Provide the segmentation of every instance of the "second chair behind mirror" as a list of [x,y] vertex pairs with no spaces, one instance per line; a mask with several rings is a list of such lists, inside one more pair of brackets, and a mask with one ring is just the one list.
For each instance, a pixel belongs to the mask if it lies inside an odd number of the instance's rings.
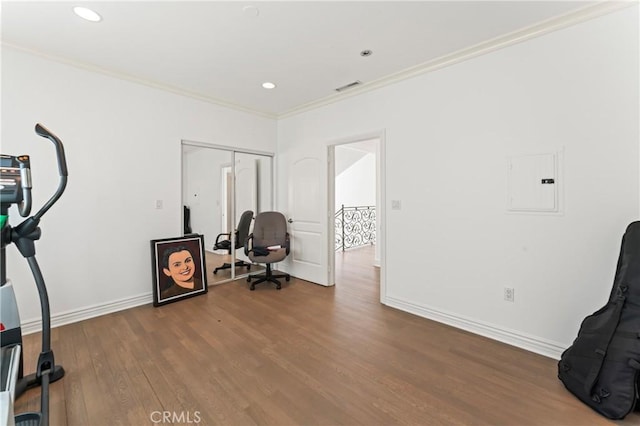
[[[253,220],[253,211],[247,210],[241,216],[236,230],[235,231],[235,249],[237,250],[243,247],[246,240],[249,234],[252,218]],[[232,252],[232,244],[231,233],[222,233],[217,236],[213,249],[214,250],[227,250],[230,255]],[[250,271],[251,264],[242,260],[237,260],[233,263],[235,267],[245,267]],[[213,273],[216,274],[219,270],[230,269],[232,265],[229,263],[224,263],[223,265],[214,269]],[[227,237],[222,240],[221,237]]]

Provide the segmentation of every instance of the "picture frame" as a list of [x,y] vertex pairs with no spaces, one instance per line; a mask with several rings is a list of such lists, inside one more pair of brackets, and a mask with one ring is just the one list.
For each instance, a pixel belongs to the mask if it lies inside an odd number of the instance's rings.
[[186,236],[151,240],[151,248],[153,283],[153,306],[159,306],[207,293],[208,289],[204,252],[204,236],[199,234],[191,234]]

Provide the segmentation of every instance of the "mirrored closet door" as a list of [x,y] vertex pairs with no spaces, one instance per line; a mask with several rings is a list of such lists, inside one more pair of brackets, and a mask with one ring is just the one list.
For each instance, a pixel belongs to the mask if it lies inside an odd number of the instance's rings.
[[194,233],[204,235],[206,254],[207,280],[210,286],[229,281],[263,269],[262,265],[252,264],[244,253],[244,240],[253,229],[253,219],[258,212],[273,210],[272,155],[239,151],[232,148],[214,146],[200,143],[183,141],[182,146],[183,170],[182,174],[183,222],[185,234]]

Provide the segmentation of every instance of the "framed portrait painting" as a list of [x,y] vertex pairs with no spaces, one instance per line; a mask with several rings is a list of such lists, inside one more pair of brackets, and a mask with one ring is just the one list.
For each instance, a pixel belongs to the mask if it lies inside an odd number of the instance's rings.
[[194,234],[182,237],[151,240],[152,267],[153,277],[153,305],[158,306],[206,293],[207,287],[204,252],[204,235]]

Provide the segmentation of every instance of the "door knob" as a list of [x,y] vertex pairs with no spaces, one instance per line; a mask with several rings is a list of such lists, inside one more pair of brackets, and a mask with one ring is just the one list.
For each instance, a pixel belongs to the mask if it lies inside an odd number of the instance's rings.
[[288,223],[293,223],[293,219],[289,218],[288,221]]

